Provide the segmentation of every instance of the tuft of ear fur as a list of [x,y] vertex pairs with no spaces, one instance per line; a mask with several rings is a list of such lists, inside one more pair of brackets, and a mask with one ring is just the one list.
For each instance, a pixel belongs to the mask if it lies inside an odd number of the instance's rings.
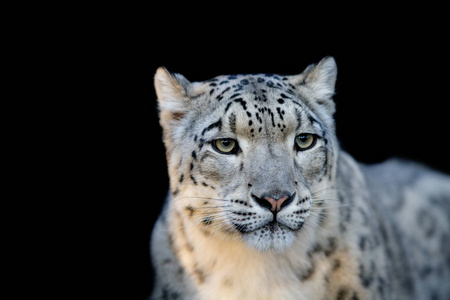
[[156,72],[154,79],[154,83],[159,105],[159,107],[161,114],[161,121],[167,121],[180,120],[187,111],[188,109],[189,96],[188,94],[190,83],[185,77],[180,74],[170,74],[165,67],[159,67]]
[[335,111],[335,105],[332,99],[335,89],[335,85],[337,73],[337,68],[336,63],[333,57],[329,56],[324,58],[317,64],[310,65],[299,75],[293,76],[289,82],[295,86],[305,90],[313,99],[312,102],[324,107],[332,115]]

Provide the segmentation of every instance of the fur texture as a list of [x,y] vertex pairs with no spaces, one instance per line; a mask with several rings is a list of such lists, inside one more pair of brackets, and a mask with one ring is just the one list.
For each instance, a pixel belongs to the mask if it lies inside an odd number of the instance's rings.
[[156,273],[153,299],[450,299],[450,198],[450,177],[411,162],[394,160],[373,166],[360,165],[340,149],[336,139],[333,116],[336,107],[332,99],[337,72],[334,58],[328,57],[296,76],[284,76],[263,74],[220,76],[204,82],[190,82],[181,75],[158,68],[155,78],[170,177],[170,188],[165,205],[152,233],[151,252]]

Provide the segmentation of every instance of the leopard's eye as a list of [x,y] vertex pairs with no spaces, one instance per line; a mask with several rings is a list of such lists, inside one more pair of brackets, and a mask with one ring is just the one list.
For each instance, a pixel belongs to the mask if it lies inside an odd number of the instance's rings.
[[316,141],[316,136],[312,134],[305,133],[301,133],[303,134],[298,135],[295,140],[295,143],[297,150],[302,151],[312,148],[315,145]]
[[238,148],[237,143],[234,139],[230,139],[226,138],[224,139],[220,139],[214,140],[212,144],[215,150],[219,152],[219,153],[228,154],[234,154],[236,153]]

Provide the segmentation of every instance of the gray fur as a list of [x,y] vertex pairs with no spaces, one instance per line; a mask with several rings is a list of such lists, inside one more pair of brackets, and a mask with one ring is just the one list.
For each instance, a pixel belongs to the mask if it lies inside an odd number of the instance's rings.
[[[288,76],[258,74],[254,75],[220,76],[208,81],[191,83],[180,74],[172,75],[164,69],[158,69],[155,80],[170,176],[170,189],[165,206],[152,235],[152,260],[156,271],[155,286],[151,299],[449,299],[450,295],[450,222],[450,177],[407,161],[392,160],[376,166],[360,165],[339,148],[336,138],[333,117],[335,106],[332,99],[336,77],[336,66],[333,58],[327,57],[298,75]],[[221,153],[214,148],[214,140],[235,139],[239,147],[231,154]],[[317,138],[311,148],[303,151],[294,145],[296,136],[305,132]],[[264,197],[289,199],[279,212],[275,213],[264,206]]]

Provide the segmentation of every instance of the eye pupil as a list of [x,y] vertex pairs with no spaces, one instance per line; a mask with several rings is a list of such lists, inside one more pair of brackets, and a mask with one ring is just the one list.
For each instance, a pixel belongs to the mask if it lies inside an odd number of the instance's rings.
[[225,140],[221,140],[223,141],[221,142],[223,146],[228,147],[232,144],[232,141],[227,139],[223,139]]
[[299,138],[301,142],[306,142],[309,136],[305,135],[300,135]]

